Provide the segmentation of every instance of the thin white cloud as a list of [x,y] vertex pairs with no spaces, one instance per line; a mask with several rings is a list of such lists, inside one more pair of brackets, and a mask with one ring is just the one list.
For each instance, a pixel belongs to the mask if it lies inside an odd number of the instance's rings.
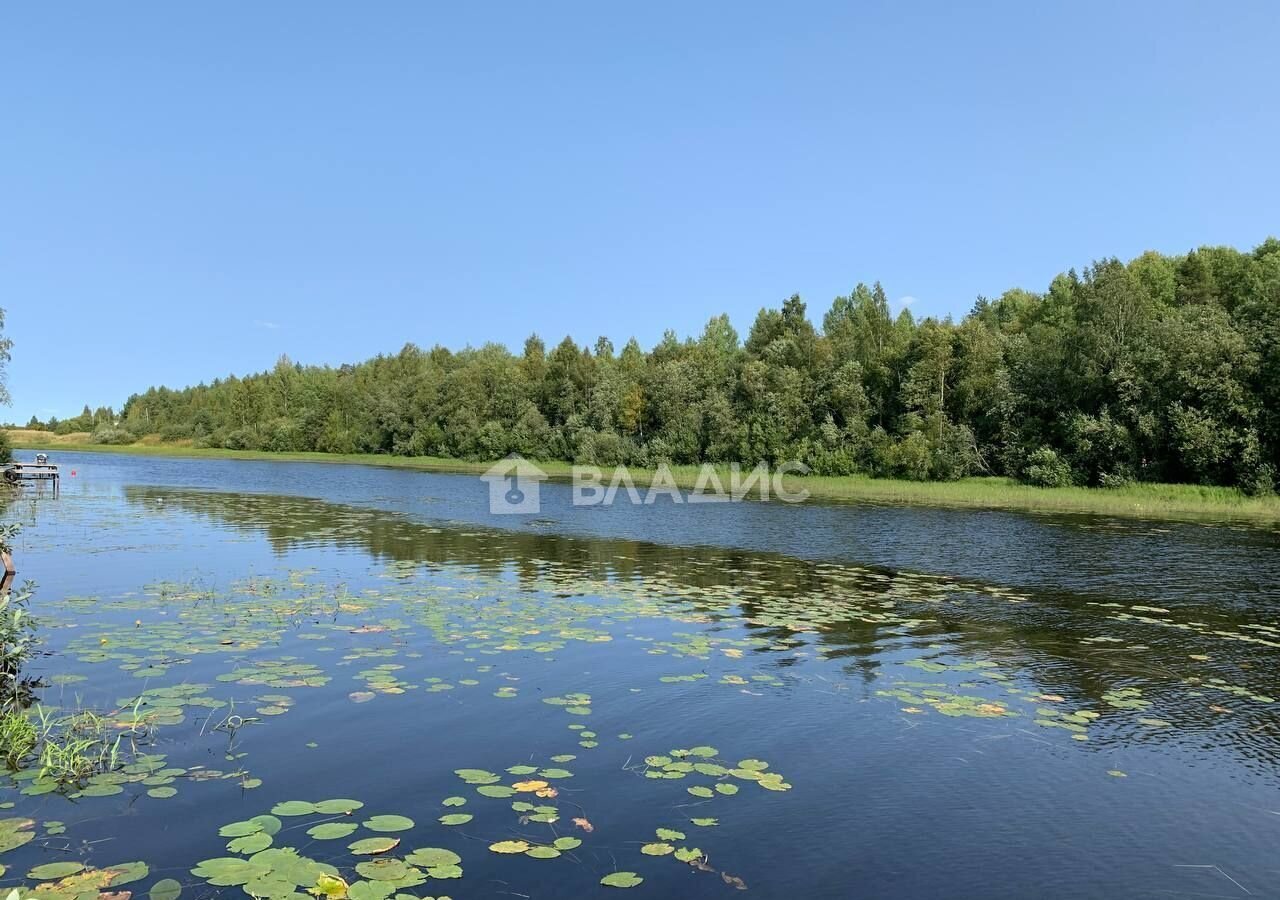
[[280,329],[280,324],[271,321],[263,320],[254,320],[255,327],[272,330]]
[[895,300],[893,305],[895,305],[903,308],[908,307],[917,302],[917,298],[910,295],[905,295]]

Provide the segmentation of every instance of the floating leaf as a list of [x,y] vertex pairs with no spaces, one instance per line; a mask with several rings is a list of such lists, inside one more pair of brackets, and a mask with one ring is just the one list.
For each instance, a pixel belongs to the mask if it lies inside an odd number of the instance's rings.
[[235,822],[223,826],[219,829],[218,834],[223,837],[241,837],[258,833],[264,831],[262,824],[251,820]]
[[440,823],[447,826],[456,826],[465,824],[473,820],[472,814],[460,813],[454,814],[447,814],[439,817]]
[[559,857],[561,854],[559,850],[549,846],[535,846],[525,851],[525,855],[537,859],[551,859]]
[[504,799],[512,796],[517,792],[513,788],[497,784],[492,784],[488,785],[482,785],[476,788],[478,794],[486,797]]
[[351,835],[358,827],[353,823],[334,822],[320,824],[308,829],[306,833],[314,839],[323,840],[338,839]]
[[315,885],[311,893],[329,900],[341,900],[347,896],[349,887],[347,882],[338,876],[322,873],[317,877]]
[[522,840],[507,840],[490,844],[489,849],[493,852],[503,854],[520,854],[525,852],[531,847],[528,843]]
[[620,888],[631,888],[637,886],[642,883],[644,879],[640,876],[633,872],[615,872],[601,879],[600,884],[611,887]]
[[285,801],[274,806],[271,811],[276,816],[294,817],[313,814],[319,811],[314,803],[303,801]]
[[150,900],[177,900],[181,893],[182,889],[181,883],[170,878],[160,880],[153,884],[149,892],[149,896]]
[[363,808],[364,804],[360,801],[345,799],[331,799],[318,802],[314,804],[316,812],[327,815],[344,814]]
[[452,851],[441,848],[421,848],[414,851],[405,857],[405,861],[413,865],[430,869],[443,866],[455,866],[461,861],[461,857]]
[[262,831],[254,834],[236,838],[227,844],[228,851],[248,855],[257,853],[271,846],[273,838]]
[[399,845],[401,839],[389,837],[372,837],[355,841],[347,846],[352,853],[359,855],[374,855],[388,852]]
[[675,847],[667,843],[650,843],[642,846],[640,851],[644,854],[654,856],[662,856],[674,853]]
[[397,815],[378,815],[370,818],[363,823],[364,827],[370,830],[378,832],[395,832],[408,830],[414,827],[414,821],[406,817]]
[[54,880],[78,873],[85,868],[83,864],[77,862],[66,861],[62,862],[54,862],[36,866],[27,873],[27,877],[39,881],[45,881]]

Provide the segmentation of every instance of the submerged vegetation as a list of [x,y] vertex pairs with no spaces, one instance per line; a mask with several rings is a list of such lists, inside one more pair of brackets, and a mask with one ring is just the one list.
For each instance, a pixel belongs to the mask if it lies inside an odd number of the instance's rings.
[[[128,485],[120,494],[73,494],[38,511],[63,518],[61,534],[106,530],[130,548],[143,538],[203,559],[205,543],[234,555],[259,538],[270,573],[247,561],[220,579],[139,583],[131,571],[97,594],[58,593],[41,603],[42,656],[30,706],[0,720],[8,772],[0,775],[0,875],[25,900],[95,900],[131,882],[154,900],[225,890],[267,900],[386,900],[494,893],[587,895],[621,889],[690,896],[752,889],[774,897],[799,876],[762,855],[776,845],[784,858],[828,845],[842,829],[804,827],[830,795],[836,824],[879,808],[853,778],[868,765],[894,804],[909,786],[872,762],[883,751],[899,764],[957,740],[976,749],[966,765],[1020,743],[1031,747],[1037,780],[1048,752],[1077,778],[1140,790],[1140,765],[1125,757],[1149,743],[1167,766],[1211,736],[1220,759],[1280,759],[1273,731],[1274,675],[1254,661],[1280,647],[1280,629],[1265,616],[1219,605],[1071,598],[945,576],[731,551],[664,548],[412,522],[383,509],[290,498]],[[180,829],[163,853],[151,853],[147,828]],[[325,560],[343,558],[334,569],[292,568],[292,553]],[[1137,523],[1109,524],[1151,538],[1163,532]],[[1157,784],[1162,815],[1170,792]]]
[[1171,257],[1150,252],[1126,264],[1112,258],[1057,277],[1043,294],[1011,289],[993,301],[981,297],[961,323],[893,314],[879,283],[836,298],[816,328],[799,296],[760,312],[743,342],[725,315],[713,318],[697,339],[680,340],[672,332],[647,353],[632,339],[618,353],[607,337],[586,349],[567,337],[549,352],[540,338],[530,337],[519,355],[492,344],[454,352],[406,345],[400,353],[338,368],[297,365],[283,357],[272,371],[176,390],[159,386],[129,398],[118,415],[106,407],[61,421],[31,421],[27,428],[86,433],[105,446],[149,437],[223,449],[493,459],[513,451],[531,458],[607,465],[802,460],[817,473],[947,481],[972,474],[999,475],[1049,487],[1157,482],[1231,486],[1252,494],[1272,494],[1280,466],[1280,241],[1269,239],[1250,252],[1210,247]]

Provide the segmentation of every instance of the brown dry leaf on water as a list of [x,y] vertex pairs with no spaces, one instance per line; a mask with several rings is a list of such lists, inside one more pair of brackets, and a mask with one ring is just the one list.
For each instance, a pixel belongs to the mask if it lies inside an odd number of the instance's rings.
[[548,789],[550,786],[548,782],[539,780],[531,780],[527,781],[517,782],[511,786],[516,792],[535,793]]
[[1055,694],[1040,694],[1037,699],[1046,702],[1063,702],[1066,700],[1063,696]]
[[363,625],[349,631],[352,634],[364,634],[381,633],[386,631],[386,626],[370,625]]
[[997,704],[989,703],[985,703],[978,705],[977,710],[982,713],[992,715],[1004,715],[1007,709]]
[[586,817],[576,817],[572,819],[572,823],[586,833],[591,833],[595,830],[593,825]]
[[[33,896],[40,897],[51,895],[62,895],[71,896],[98,891],[109,886],[114,879],[123,872],[119,869],[91,869],[50,882],[44,882],[36,886],[32,892]],[[129,892],[122,892],[127,896]]]
[[558,790],[553,787],[549,787],[536,791],[535,795],[539,798],[553,798],[558,796]]
[[98,900],[130,900],[132,893],[131,891],[119,891],[117,892],[100,892],[98,895]]
[[353,702],[362,703],[374,699],[375,695],[373,692],[361,691],[355,691],[348,695]]
[[912,706],[902,708],[901,712],[916,714],[925,712],[921,708]]
[[1212,705],[1208,708],[1212,711],[1216,713],[1228,714],[1232,712],[1229,708],[1223,707],[1219,705]]

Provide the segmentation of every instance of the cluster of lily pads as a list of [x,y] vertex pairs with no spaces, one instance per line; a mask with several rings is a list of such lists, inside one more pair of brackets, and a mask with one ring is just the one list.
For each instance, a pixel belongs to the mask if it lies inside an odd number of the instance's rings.
[[[226,850],[233,855],[203,860],[191,872],[216,887],[240,887],[246,895],[263,900],[307,900],[308,896],[338,900],[385,900],[432,882],[449,882],[463,877],[462,858],[450,849],[425,846],[400,855],[393,854],[401,845],[399,834],[415,827],[414,820],[398,814],[377,814],[358,819],[354,814],[365,806],[360,800],[330,799],[318,801],[288,801],[274,805],[270,813],[223,825],[218,835],[229,839]],[[295,847],[283,845],[284,819],[304,819],[287,830],[293,831],[305,826],[308,839],[322,842],[323,860],[302,855]],[[341,849],[327,844],[356,836]]]

